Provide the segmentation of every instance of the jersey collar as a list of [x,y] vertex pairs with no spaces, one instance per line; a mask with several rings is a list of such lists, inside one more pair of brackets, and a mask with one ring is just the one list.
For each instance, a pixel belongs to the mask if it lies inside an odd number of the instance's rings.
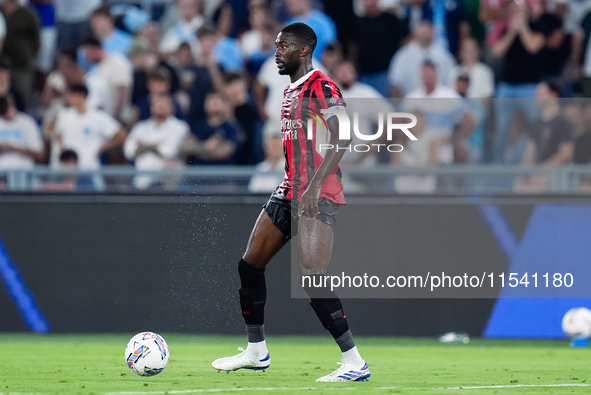
[[315,68],[314,67],[311,71],[306,74],[296,81],[290,84],[288,88],[293,89],[300,85],[308,79],[309,79],[312,74],[317,71],[319,70]]

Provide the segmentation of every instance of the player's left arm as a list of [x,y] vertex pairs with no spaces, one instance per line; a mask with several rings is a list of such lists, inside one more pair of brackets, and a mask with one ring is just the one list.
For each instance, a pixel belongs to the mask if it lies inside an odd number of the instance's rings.
[[322,186],[328,177],[337,167],[345,153],[347,148],[351,142],[351,139],[340,139],[339,126],[338,118],[334,116],[327,121],[328,128],[331,134],[329,143],[333,148],[326,151],[324,159],[310,182],[308,187],[301,197],[298,209],[298,215],[310,218],[315,218],[318,213],[318,203],[320,196]]

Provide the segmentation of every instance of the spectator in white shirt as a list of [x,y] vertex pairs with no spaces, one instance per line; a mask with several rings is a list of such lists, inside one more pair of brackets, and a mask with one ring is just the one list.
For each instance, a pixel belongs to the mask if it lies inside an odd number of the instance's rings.
[[466,97],[471,99],[476,98],[491,98],[494,92],[494,78],[493,73],[490,67],[479,60],[480,55],[478,43],[474,39],[470,38],[462,41],[459,54],[461,63],[452,70],[449,76],[448,85],[451,88],[455,87],[459,76],[468,74],[470,82]]
[[[393,106],[373,87],[364,83],[358,81],[358,75],[353,63],[346,61],[335,68],[335,80],[340,88],[343,96],[347,102],[348,111],[358,116],[356,125],[361,133],[366,134],[374,134],[378,128],[379,113],[385,114],[393,110]],[[346,151],[343,160],[343,164],[352,164],[366,166],[374,166],[378,161],[378,150],[374,147],[371,151],[365,152],[358,152],[354,150]],[[360,140],[354,133],[351,146],[358,144],[364,144],[367,142]]]
[[110,101],[104,104],[104,110],[117,119],[123,121],[129,121],[131,117],[131,90],[133,82],[133,68],[131,62],[123,55],[116,53],[107,53],[98,39],[92,38],[85,41],[84,48],[85,56],[91,64],[96,64],[87,74],[100,76],[107,84],[109,91]]
[[438,152],[440,163],[462,163],[467,161],[466,142],[476,126],[476,119],[464,99],[454,90],[439,83],[438,74],[435,64],[427,59],[420,69],[422,83],[420,87],[410,92],[404,101],[403,105],[405,109],[412,112],[419,111],[426,115],[426,128],[436,133],[436,138],[442,142],[441,148]]
[[66,52],[59,55],[56,62],[57,68],[49,74],[42,93],[41,104],[43,107],[43,125],[46,126],[52,122],[55,118],[57,111],[65,106],[65,95],[69,85],[77,83],[85,83],[89,91],[89,95],[87,101],[87,105],[96,108],[104,108],[105,104],[110,102],[109,91],[105,81],[97,75],[86,76],[78,64],[75,52]]
[[427,21],[423,21],[413,30],[413,40],[396,52],[391,61],[388,74],[392,97],[402,97],[421,86],[421,66],[427,58],[435,65],[437,73],[441,81],[447,81],[449,74],[455,65],[455,61],[452,56],[448,51],[442,49],[433,43],[434,35],[434,30],[432,24]]
[[88,88],[82,84],[73,84],[68,89],[66,96],[66,103],[70,106],[60,110],[57,115],[53,132],[61,149],[70,149],[78,153],[79,169],[96,169],[100,167],[100,156],[105,152],[111,149],[122,145],[125,139],[125,132],[119,123],[103,110],[88,108],[87,104]]
[[460,95],[454,90],[440,83],[439,75],[436,64],[429,59],[425,59],[419,69],[421,81],[420,85],[405,95],[408,98],[431,98],[435,99],[450,98],[460,98]]
[[[188,124],[173,116],[174,108],[170,95],[159,95],[152,98],[151,105],[151,118],[136,124],[132,129],[124,145],[124,152],[127,159],[135,161],[135,169],[154,171],[169,168],[177,168],[181,166],[181,154],[180,150],[183,143],[188,137],[190,132]],[[134,186],[139,189],[146,189],[158,179],[151,175],[139,175],[134,180]]]
[[0,96],[0,169],[30,169],[34,167],[36,162],[40,162],[44,159],[43,145],[41,134],[34,119],[26,114],[18,111],[11,96]]

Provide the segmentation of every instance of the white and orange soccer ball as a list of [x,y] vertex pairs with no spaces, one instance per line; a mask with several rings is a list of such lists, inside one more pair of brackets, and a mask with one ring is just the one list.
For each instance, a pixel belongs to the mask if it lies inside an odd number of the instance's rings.
[[143,332],[133,336],[125,348],[125,359],[128,366],[134,373],[143,376],[152,376],[158,374],[164,370],[168,363],[170,353],[168,346],[164,339],[158,334],[151,332]]
[[591,311],[584,307],[577,307],[569,310],[564,316],[562,320],[562,328],[566,335],[573,339],[586,339],[591,337]]

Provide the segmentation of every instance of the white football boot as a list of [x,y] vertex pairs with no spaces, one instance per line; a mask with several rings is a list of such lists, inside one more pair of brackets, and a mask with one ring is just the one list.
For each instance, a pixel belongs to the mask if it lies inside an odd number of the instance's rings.
[[212,362],[212,367],[220,372],[222,370],[228,373],[231,371],[235,371],[239,369],[251,369],[255,371],[261,370],[265,371],[270,365],[270,355],[268,354],[262,359],[257,358],[249,354],[242,347],[237,348],[242,352],[230,357],[226,357],[218,359]]
[[333,382],[356,381],[368,381],[371,375],[367,363],[363,362],[363,366],[355,365],[349,363],[339,362],[341,366],[333,372],[325,376],[318,378],[315,382]]

